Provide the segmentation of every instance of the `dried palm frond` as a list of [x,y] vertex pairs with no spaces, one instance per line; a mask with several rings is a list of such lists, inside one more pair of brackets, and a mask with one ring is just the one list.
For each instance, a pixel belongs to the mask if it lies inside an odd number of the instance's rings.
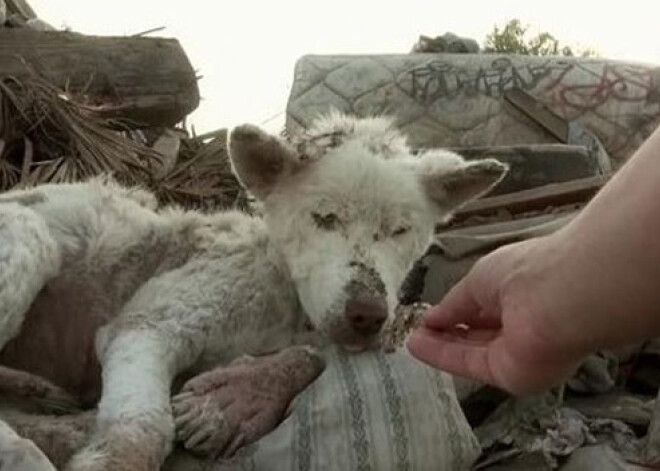
[[130,140],[117,131],[118,123],[99,117],[92,109],[76,103],[72,98],[34,73],[27,80],[7,77],[0,80],[0,180],[0,190],[26,186],[47,182],[68,182],[84,180],[94,175],[110,174],[123,183],[152,186],[152,168],[159,165],[159,154]]
[[230,208],[247,209],[246,197],[245,193],[234,175],[228,158],[226,144],[226,133],[215,133],[216,137],[207,142],[203,142],[199,139],[186,139],[182,140],[177,163],[172,170],[159,181],[156,190],[160,200],[166,203],[176,203],[186,207],[202,209],[211,209]]
[[81,181],[100,174],[109,174],[122,183],[130,185],[138,184],[153,191],[161,202],[199,209],[248,208],[246,196],[231,169],[226,148],[226,132],[216,131],[207,137],[185,138],[180,141],[179,151],[166,158],[146,145],[146,141],[139,143],[120,132],[118,123],[99,117],[95,111],[33,73],[29,78],[19,80],[10,76],[0,79],[0,191],[49,182],[55,183]]

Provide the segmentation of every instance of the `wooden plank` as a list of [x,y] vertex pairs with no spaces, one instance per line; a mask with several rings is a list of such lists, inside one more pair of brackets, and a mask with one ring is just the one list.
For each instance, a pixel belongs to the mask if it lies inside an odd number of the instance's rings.
[[611,173],[612,167],[610,159],[605,149],[599,139],[585,128],[577,121],[568,121],[555,113],[550,108],[530,94],[520,89],[514,89],[504,93],[505,100],[561,142],[569,144],[585,146],[598,162],[604,175]]
[[493,158],[509,165],[510,170],[503,180],[491,191],[491,196],[522,191],[550,184],[559,183],[596,176],[602,173],[597,158],[589,153],[586,147],[558,144],[539,144],[535,145],[503,146],[464,148],[451,149],[467,159],[474,159]]
[[452,259],[458,259],[478,252],[483,253],[490,249],[513,242],[549,234],[564,226],[580,212],[576,210],[558,214],[543,214],[538,216],[522,218],[507,221],[470,226],[441,232],[435,236],[435,243],[441,247],[445,256]]
[[153,126],[171,126],[179,122],[199,105],[199,92],[195,73],[178,41],[174,39],[138,37],[96,37],[64,32],[49,32],[15,28],[0,28],[0,79],[4,76],[25,77],[30,75],[30,67],[58,87],[66,88],[75,94],[83,91],[88,104],[99,109],[103,115],[128,121],[136,127]]
[[501,210],[506,210],[513,214],[544,209],[550,206],[559,206],[586,201],[593,197],[596,193],[609,179],[605,176],[598,176],[562,183],[546,185],[541,187],[503,195],[484,198],[471,202],[459,210],[454,219],[459,220],[472,216],[494,214]]
[[556,114],[546,106],[528,93],[520,89],[516,88],[506,92],[504,98],[516,108],[542,127],[559,141],[564,143],[568,143],[569,133],[569,125],[567,121]]

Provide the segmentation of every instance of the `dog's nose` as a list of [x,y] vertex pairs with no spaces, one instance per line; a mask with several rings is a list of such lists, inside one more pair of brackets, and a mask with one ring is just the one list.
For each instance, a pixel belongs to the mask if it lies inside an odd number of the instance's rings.
[[357,293],[350,297],[346,304],[345,311],[346,316],[350,324],[357,333],[364,336],[376,334],[381,328],[387,318],[388,312],[386,299],[382,296],[376,296],[366,293]]

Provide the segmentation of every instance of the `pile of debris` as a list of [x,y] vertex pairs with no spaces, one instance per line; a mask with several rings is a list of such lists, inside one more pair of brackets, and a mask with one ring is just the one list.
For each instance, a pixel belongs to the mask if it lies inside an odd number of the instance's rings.
[[150,128],[138,130],[127,129],[118,121],[103,117],[93,109],[77,102],[74,96],[64,93],[37,75],[20,80],[13,77],[0,78],[0,191],[50,182],[55,183],[82,181],[101,174],[109,174],[122,183],[142,186],[153,191],[163,203],[203,209],[237,207],[246,208],[245,196],[231,170],[226,150],[226,131],[222,130],[202,136],[191,136],[182,128]]
[[78,105],[62,92],[37,76],[24,80],[8,77],[0,79],[0,189],[5,190],[20,186],[27,186],[45,182],[61,183],[85,180],[100,173],[110,173],[123,182],[133,184],[147,184],[150,178],[149,168],[159,162],[159,154],[133,142],[112,129],[107,121]]
[[24,0],[0,0],[0,41],[9,47],[0,50],[0,191],[43,183],[81,181],[100,174],[110,174],[123,183],[142,186],[153,191],[163,203],[203,209],[237,207],[246,208],[245,195],[231,171],[226,151],[226,130],[221,130],[201,136],[191,135],[181,123],[199,103],[199,93],[194,72],[177,41],[159,38],[100,38],[55,31],[39,19]]

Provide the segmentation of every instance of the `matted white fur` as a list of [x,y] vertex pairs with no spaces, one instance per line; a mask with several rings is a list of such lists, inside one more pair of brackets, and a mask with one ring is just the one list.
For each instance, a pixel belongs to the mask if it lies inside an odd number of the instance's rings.
[[[248,125],[231,131],[228,150],[238,179],[263,203],[263,219],[236,212],[212,214],[155,209],[154,198],[142,190],[126,189],[106,179],[67,185],[49,185],[2,195],[0,201],[0,338],[5,342],[15,336],[30,304],[42,287],[57,280],[61,305],[73,312],[93,312],[110,320],[96,335],[97,354],[103,368],[103,392],[98,414],[98,431],[91,444],[74,459],[68,469],[152,469],[165,458],[174,437],[169,397],[171,381],[178,373],[228,361],[243,353],[258,354],[305,341],[311,325],[319,336],[347,346],[364,348],[374,345],[381,321],[395,310],[397,291],[410,267],[429,245],[435,224],[460,205],[486,191],[501,179],[507,167],[493,160],[469,162],[447,151],[432,151],[413,157],[402,135],[384,118],[360,120],[338,114],[321,119],[305,138],[288,143]],[[367,306],[371,318],[363,319],[359,306]]]

